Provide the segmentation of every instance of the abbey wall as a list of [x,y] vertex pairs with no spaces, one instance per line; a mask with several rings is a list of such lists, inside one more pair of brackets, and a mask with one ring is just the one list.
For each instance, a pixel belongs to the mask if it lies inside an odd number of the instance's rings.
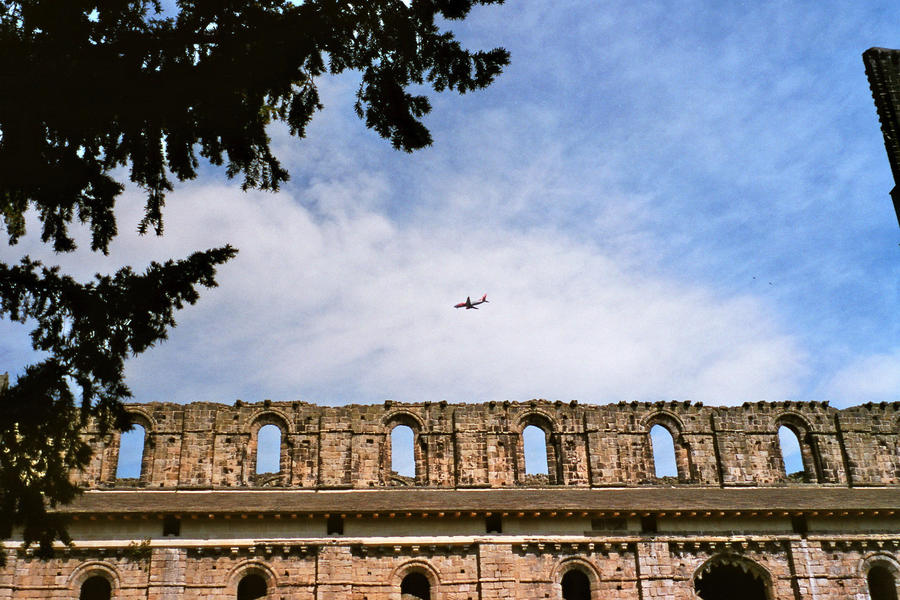
[[[151,404],[127,405],[144,438],[139,478],[117,478],[121,435],[84,432],[96,454],[86,470],[72,475],[88,490],[74,504],[57,509],[69,517],[73,544],[42,560],[18,538],[6,542],[6,567],[0,567],[0,600],[36,599],[251,600],[259,598],[290,600],[894,600],[900,590],[900,403],[874,404],[837,410],[824,403],[754,403],[729,408],[687,403],[628,403],[593,405],[536,400],[463,405],[428,403],[325,407],[298,402]],[[650,429],[658,424],[671,433],[678,477],[657,478]],[[412,429],[414,477],[392,471],[392,431],[399,425]],[[543,430],[548,473],[526,473],[523,432],[530,425]],[[260,430],[270,424],[278,428],[281,445],[277,470],[258,469]],[[778,432],[783,425],[796,434],[805,467],[800,474],[786,474]]]
[[[803,456],[805,482],[843,486],[900,485],[900,403],[873,404],[837,410],[824,403],[755,403],[731,408],[685,403],[629,403],[594,405],[538,401],[519,403],[501,402],[461,405],[435,403],[324,407],[298,402],[270,402],[229,406],[209,403],[128,405],[134,420],[147,434],[139,484],[149,487],[202,487],[267,486],[311,488],[368,488],[392,485],[390,433],[397,424],[410,427],[415,435],[416,485],[443,487],[511,487],[537,483],[581,487],[634,486],[656,482],[649,432],[654,425],[663,426],[673,435],[679,483],[707,486],[763,486],[784,484],[787,480],[778,439],[778,427],[785,426],[797,435]],[[94,461],[78,478],[85,487],[115,486],[119,435],[102,437],[87,432],[86,437],[94,450]],[[544,482],[526,478],[521,431],[530,424],[541,428],[547,436],[549,471]],[[257,432],[271,423],[281,430],[281,470],[274,478],[255,477]]]

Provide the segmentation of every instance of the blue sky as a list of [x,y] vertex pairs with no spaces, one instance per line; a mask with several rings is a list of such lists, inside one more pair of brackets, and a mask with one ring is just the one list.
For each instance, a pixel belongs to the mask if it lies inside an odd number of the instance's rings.
[[[297,141],[276,126],[271,132],[274,147],[293,178],[279,194],[244,193],[217,168],[205,167],[199,180],[178,186],[168,199],[164,238],[135,235],[143,200],[138,190],[128,190],[119,203],[119,235],[109,258],[92,254],[85,245],[72,255],[56,256],[40,245],[35,224],[19,246],[0,246],[0,259],[13,263],[27,252],[83,278],[230,242],[242,250],[238,257],[220,270],[220,286],[180,313],[169,341],[128,362],[128,380],[137,401],[303,400],[325,404],[436,400],[467,402],[539,397],[600,403],[622,400],[696,400],[719,405],[761,400],[827,400],[837,406],[900,399],[900,230],[888,195],[893,183],[860,53],[872,46],[900,47],[900,11],[894,3],[549,2],[534,0],[476,9],[467,22],[449,24],[471,48],[507,47],[513,63],[494,85],[479,93],[430,95],[435,109],[427,119],[435,145],[412,156],[397,152],[355,118],[352,106],[359,75],[352,73],[319,81],[326,109],[314,119],[307,140]],[[33,358],[24,326],[0,323],[0,369],[16,374]],[[453,303],[486,293],[490,302],[477,311],[453,310]]]

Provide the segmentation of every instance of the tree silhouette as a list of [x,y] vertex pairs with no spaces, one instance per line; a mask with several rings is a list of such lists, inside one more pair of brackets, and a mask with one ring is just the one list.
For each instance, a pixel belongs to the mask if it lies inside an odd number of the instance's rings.
[[[125,187],[115,169],[129,167],[128,179],[145,192],[146,202],[138,231],[163,233],[163,207],[174,181],[195,178],[201,159],[224,168],[228,178],[241,176],[243,188],[277,189],[289,176],[270,149],[267,125],[283,120],[293,135],[303,138],[311,118],[322,107],[315,80],[349,70],[361,73],[355,109],[361,119],[398,149],[408,152],[430,145],[431,135],[420,119],[432,109],[426,96],[410,93],[409,87],[426,84],[436,91],[453,90],[463,93],[488,86],[509,61],[505,49],[469,52],[439,22],[466,18],[475,4],[499,4],[502,0],[273,0],[177,0],[171,8],[156,0],[0,0],[0,211],[11,246],[25,234],[25,212],[35,209],[42,227],[41,239],[60,253],[76,249],[68,230],[74,219],[89,226],[92,250],[107,253],[117,230],[114,203]],[[16,266],[0,264],[0,317],[34,325],[31,344],[48,358],[24,368],[14,383],[0,393],[0,540],[21,526],[26,543],[38,542],[41,555],[50,553],[54,539],[68,540],[63,521],[46,507],[72,500],[79,490],[68,481],[69,470],[85,465],[91,452],[78,433],[90,418],[105,432],[130,426],[121,402],[130,395],[123,376],[124,360],[166,338],[166,329],[175,325],[174,311],[198,299],[197,286],[215,286],[215,268],[236,255],[228,246],[196,253],[184,260],[152,263],[143,275],[127,268],[84,284],[26,257]]]

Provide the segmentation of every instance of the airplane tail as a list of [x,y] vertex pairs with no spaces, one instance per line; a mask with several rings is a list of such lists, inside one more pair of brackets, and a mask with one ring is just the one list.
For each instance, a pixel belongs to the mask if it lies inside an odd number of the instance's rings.
[[481,300],[481,302],[488,302],[486,298],[487,296],[488,295],[484,294]]

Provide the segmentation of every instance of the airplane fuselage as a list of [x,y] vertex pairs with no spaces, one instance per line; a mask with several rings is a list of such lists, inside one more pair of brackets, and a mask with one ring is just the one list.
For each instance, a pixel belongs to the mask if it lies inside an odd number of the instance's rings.
[[468,296],[466,301],[455,305],[454,308],[465,308],[466,310],[473,309],[477,309],[477,305],[489,302],[486,299],[486,294],[481,298],[483,299],[473,302],[471,300]]

